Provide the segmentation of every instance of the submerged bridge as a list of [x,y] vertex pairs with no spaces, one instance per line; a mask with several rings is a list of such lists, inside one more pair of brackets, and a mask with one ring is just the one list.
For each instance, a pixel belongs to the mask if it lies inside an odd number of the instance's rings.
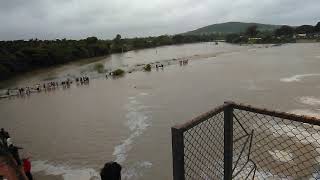
[[227,180],[238,179],[320,179],[320,119],[286,113],[253,107],[232,102],[226,102],[225,104],[213,110],[203,114],[190,121],[183,124],[172,127],[173,180],[214,180],[223,179]]

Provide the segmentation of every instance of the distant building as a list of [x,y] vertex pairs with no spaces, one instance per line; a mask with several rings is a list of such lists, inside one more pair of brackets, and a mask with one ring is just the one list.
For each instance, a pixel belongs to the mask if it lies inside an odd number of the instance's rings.
[[299,38],[306,38],[307,36],[307,34],[297,34],[296,37]]
[[314,32],[316,33],[312,33],[308,34],[309,37],[314,38],[320,38],[320,32]]
[[255,38],[248,38],[249,42],[251,40],[261,40],[263,38],[257,38],[259,37]]
[[314,32],[316,33],[301,34],[296,34],[294,37],[294,38],[299,39],[315,39],[320,38],[320,32]]

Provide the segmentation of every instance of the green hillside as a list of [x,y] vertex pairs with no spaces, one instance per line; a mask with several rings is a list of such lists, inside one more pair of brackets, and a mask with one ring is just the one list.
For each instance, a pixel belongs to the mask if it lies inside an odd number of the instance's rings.
[[248,27],[254,25],[256,25],[257,26],[259,31],[272,31],[281,26],[279,25],[262,24],[256,23],[252,23],[234,22],[226,22],[228,23],[215,24],[207,26],[197,29],[193,31],[186,32],[185,34],[194,35],[204,34],[221,33],[236,33],[245,32]]

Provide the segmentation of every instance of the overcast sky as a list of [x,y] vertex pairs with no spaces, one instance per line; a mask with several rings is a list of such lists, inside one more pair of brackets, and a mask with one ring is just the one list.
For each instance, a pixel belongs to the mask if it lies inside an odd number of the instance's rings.
[[315,25],[320,19],[320,0],[0,0],[0,40],[25,39],[35,38],[44,39],[54,39],[58,38],[77,39],[93,36],[103,39],[113,38],[118,33],[124,37],[147,36],[178,33],[193,30],[200,27],[216,23],[231,21],[257,22],[262,23],[295,25],[310,24]]

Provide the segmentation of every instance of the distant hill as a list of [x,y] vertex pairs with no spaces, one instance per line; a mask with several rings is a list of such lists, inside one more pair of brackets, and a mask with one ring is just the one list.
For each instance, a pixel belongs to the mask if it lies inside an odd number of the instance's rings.
[[256,25],[257,26],[259,31],[272,31],[280,27],[282,25],[276,25],[264,24],[254,23],[234,22],[225,22],[227,23],[215,24],[211,25],[200,28],[193,31],[190,31],[183,34],[196,35],[203,34],[222,33],[236,33],[245,32],[248,27],[254,25]]

